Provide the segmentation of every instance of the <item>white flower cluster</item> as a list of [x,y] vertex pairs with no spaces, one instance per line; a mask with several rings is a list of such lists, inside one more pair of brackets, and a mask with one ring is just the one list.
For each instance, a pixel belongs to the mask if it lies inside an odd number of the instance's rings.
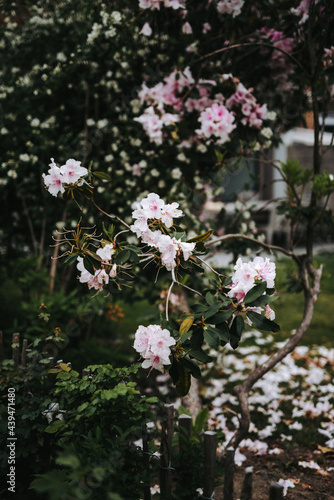
[[195,243],[187,243],[163,233],[159,230],[151,231],[149,220],[158,221],[162,223],[168,228],[172,227],[173,223],[173,218],[180,218],[184,213],[178,209],[179,203],[165,204],[163,200],[156,193],[150,193],[147,197],[142,200],[132,214],[132,218],[136,219],[135,223],[131,226],[131,230],[146,244],[159,250],[161,257],[161,261],[168,271],[172,271],[177,265],[176,260],[178,256],[183,255],[184,260],[188,260],[195,248]]
[[[256,257],[252,262],[243,262],[241,258],[238,259],[234,268],[235,272],[232,278],[231,291],[227,294],[231,297],[236,298],[240,304],[247,293],[257,282],[262,280],[267,282],[268,288],[274,288],[274,281],[276,273],[275,263],[270,261],[268,258],[264,259],[263,257]],[[265,312],[265,317],[271,320],[275,320],[275,314],[268,304],[266,305]],[[263,308],[251,308],[256,312],[261,313]]]
[[169,357],[171,353],[170,346],[176,344],[175,339],[171,337],[170,332],[166,329],[162,329],[160,325],[150,325],[147,327],[140,325],[135,334],[135,341],[133,347],[144,359],[142,366],[144,368],[154,368],[162,372],[164,371],[164,365],[169,365],[170,363]]
[[185,7],[185,0],[139,0],[139,7],[143,9],[160,10],[161,3],[164,7],[170,7],[174,9],[175,10],[180,8],[184,9]]
[[[81,283],[87,283],[90,290],[92,288],[101,291],[105,285],[109,284],[109,278],[115,278],[117,270],[116,268],[116,264],[111,265],[111,258],[115,251],[113,244],[110,243],[98,249],[95,253],[101,258],[104,267],[97,269],[96,268],[93,276],[84,266],[83,258],[79,256],[78,259],[77,269],[82,273],[78,278]],[[106,269],[106,266],[111,268],[108,273]]]
[[218,12],[224,14],[232,14],[232,17],[235,17],[239,15],[244,4],[244,0],[222,0],[218,2],[217,7]]
[[84,167],[81,166],[81,162],[73,159],[68,159],[64,165],[60,167],[56,165],[53,158],[51,158],[50,168],[47,175],[43,173],[42,175],[47,189],[53,196],[57,196],[58,193],[64,193],[65,191],[64,185],[74,184],[81,185],[84,183],[82,178],[88,174],[88,170]]

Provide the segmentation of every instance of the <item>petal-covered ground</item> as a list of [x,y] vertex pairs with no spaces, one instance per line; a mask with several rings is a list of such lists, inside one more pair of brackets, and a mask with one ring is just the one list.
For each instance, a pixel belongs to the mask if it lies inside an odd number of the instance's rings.
[[[267,491],[263,498],[268,498],[269,483],[273,480],[282,483],[285,489],[286,498],[304,498],[325,499],[334,497],[334,389],[333,381],[334,367],[334,349],[318,346],[311,347],[299,346],[271,371],[255,384],[250,394],[249,401],[252,422],[249,437],[241,443],[235,458],[236,465],[243,468],[250,465],[254,465],[255,483],[258,475],[269,471]],[[265,362],[269,355],[284,344],[273,342],[273,336],[251,330],[243,336],[243,345],[235,351],[225,348],[218,360],[207,373],[203,396],[204,402],[210,406],[209,426],[223,434],[218,450],[222,454],[226,445],[238,426],[237,414],[238,410],[237,399],[233,392],[233,387],[244,380],[253,368]],[[315,491],[311,479],[315,483],[323,484],[325,488],[323,492]],[[258,491],[256,498],[261,498]]]

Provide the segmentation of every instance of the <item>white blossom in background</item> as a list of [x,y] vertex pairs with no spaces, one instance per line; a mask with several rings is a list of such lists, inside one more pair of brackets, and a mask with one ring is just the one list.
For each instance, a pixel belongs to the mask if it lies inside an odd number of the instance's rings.
[[232,14],[233,18],[241,14],[241,10],[244,4],[244,0],[222,0],[217,3],[217,9],[219,13],[224,14]]

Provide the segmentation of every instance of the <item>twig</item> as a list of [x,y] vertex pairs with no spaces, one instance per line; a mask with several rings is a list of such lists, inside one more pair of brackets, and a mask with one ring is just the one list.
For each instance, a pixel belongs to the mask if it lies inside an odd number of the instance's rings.
[[109,214],[101,209],[95,202],[93,198],[90,199],[94,206],[102,213],[108,217],[112,219],[115,219],[126,227],[127,227],[127,229],[131,231],[131,229],[129,225],[124,221],[120,218],[118,216]]
[[239,233],[229,234],[221,236],[213,240],[209,241],[206,245],[211,246],[217,243],[231,239],[243,239],[259,245],[267,249],[272,252],[272,251],[276,250],[292,258],[297,261],[299,259],[294,252],[287,250],[282,247],[265,243],[258,240],[249,236]]

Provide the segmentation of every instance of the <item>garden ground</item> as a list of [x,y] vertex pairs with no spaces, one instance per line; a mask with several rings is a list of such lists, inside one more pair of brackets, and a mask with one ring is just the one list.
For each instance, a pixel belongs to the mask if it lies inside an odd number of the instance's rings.
[[[298,462],[303,461],[308,462],[318,456],[323,460],[322,454],[319,450],[320,455],[317,455],[317,450],[305,449],[297,445],[292,448],[286,450],[281,454],[277,456],[268,455],[264,456],[255,456],[251,453],[246,453],[248,459],[243,463],[243,467],[236,467],[234,489],[235,487],[235,498],[239,500],[246,467],[253,466],[253,496],[254,500],[269,500],[269,488],[272,481],[276,482],[281,478],[290,479],[295,486],[288,488],[285,498],[288,500],[334,500],[334,470],[325,476],[314,470],[306,469],[302,469],[298,466]],[[215,500],[223,500],[223,485],[215,489]],[[327,468],[334,467],[334,453],[324,460]]]

